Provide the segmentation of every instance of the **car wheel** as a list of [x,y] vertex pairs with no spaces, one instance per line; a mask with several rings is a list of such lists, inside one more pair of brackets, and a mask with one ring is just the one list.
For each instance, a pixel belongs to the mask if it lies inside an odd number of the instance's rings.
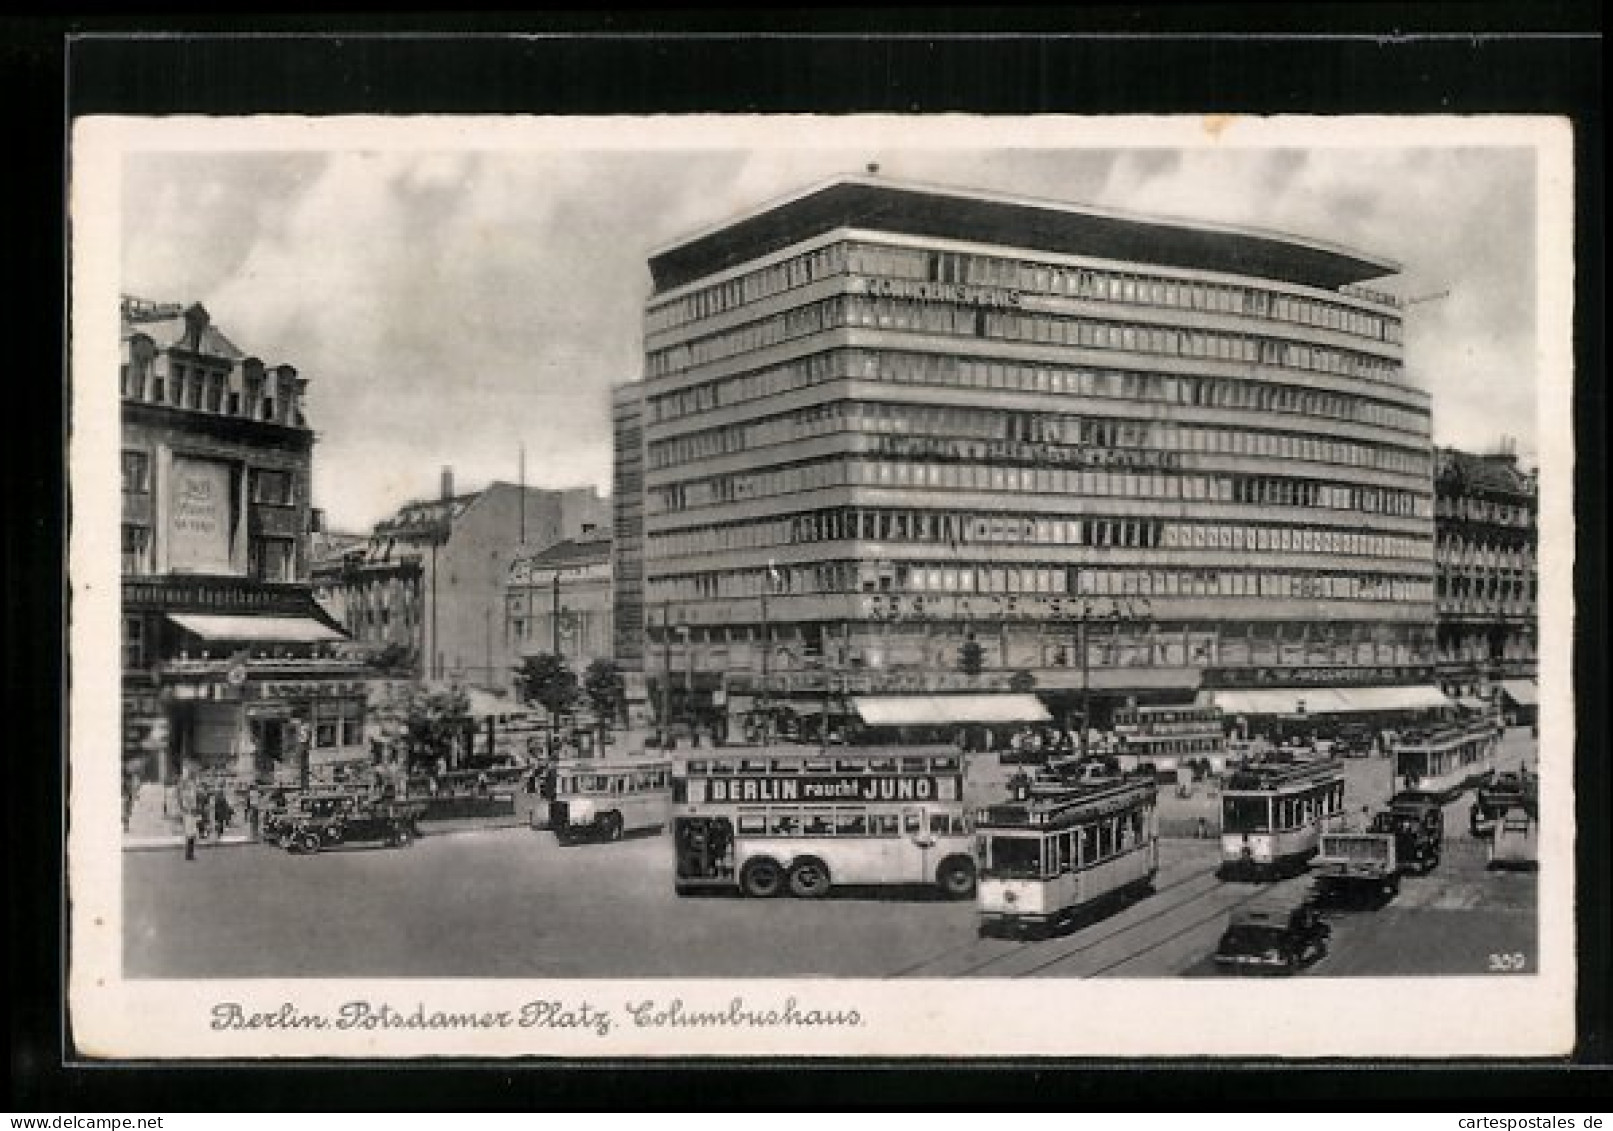
[[789,870],[788,880],[791,893],[798,898],[820,898],[830,890],[831,882],[828,868],[819,860],[808,857],[795,862]]
[[783,890],[785,879],[784,871],[776,861],[765,857],[750,861],[742,871],[740,879],[741,887],[745,894],[753,898],[770,898],[778,895]]
[[323,846],[322,837],[316,832],[309,831],[302,834],[297,838],[298,847],[304,852],[312,854],[319,852]]
[[943,861],[937,871],[937,883],[940,888],[950,899],[965,899],[973,896],[976,888],[976,874],[973,862],[963,857],[950,857]]

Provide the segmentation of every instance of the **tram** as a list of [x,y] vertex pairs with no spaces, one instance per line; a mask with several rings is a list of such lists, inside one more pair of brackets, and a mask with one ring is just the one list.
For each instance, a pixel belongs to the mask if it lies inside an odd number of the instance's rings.
[[1433,794],[1448,800],[1489,775],[1494,768],[1500,738],[1495,724],[1488,718],[1478,718],[1422,730],[1407,731],[1398,737],[1392,748],[1395,765],[1395,780],[1403,789]]
[[1131,771],[1150,765],[1161,779],[1174,780],[1179,769],[1191,762],[1207,762],[1212,772],[1219,773],[1225,764],[1227,753],[1223,714],[1216,706],[1139,706],[1117,712],[1114,720],[1115,732],[1120,742],[1119,759],[1122,770]]
[[1150,890],[1160,865],[1156,805],[1158,787],[1151,775],[1131,775],[1073,784],[1040,781],[1020,790],[1014,799],[977,809],[975,823],[980,874],[976,892],[981,933],[1001,931],[1029,935],[1042,935],[1103,903]]
[[1251,762],[1228,776],[1222,788],[1221,871],[1223,878],[1263,879],[1298,872],[1317,851],[1322,832],[1337,822],[1344,812],[1345,782],[1341,765],[1332,758],[1293,762]]

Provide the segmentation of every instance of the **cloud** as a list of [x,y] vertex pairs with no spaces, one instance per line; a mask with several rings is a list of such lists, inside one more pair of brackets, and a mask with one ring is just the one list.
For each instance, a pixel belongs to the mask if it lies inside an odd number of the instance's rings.
[[642,308],[650,289],[646,260],[652,249],[750,208],[877,161],[881,176],[1273,230],[1336,242],[1402,261],[1406,271],[1388,285],[1413,299],[1448,289],[1449,297],[1408,306],[1408,353],[1412,378],[1433,390],[1439,440],[1482,447],[1506,429],[1533,450],[1533,169],[1527,151],[1439,149],[1142,150],[1030,148],[968,151],[903,146],[900,133],[860,131],[855,145],[664,151],[508,150],[504,151],[154,154],[130,159],[125,173],[124,285],[151,298],[205,301],[229,335],[248,351],[296,365],[310,379],[309,416],[317,431],[316,497],[336,525],[362,529],[412,496],[433,494],[441,465],[452,464],[463,486],[516,475],[519,448],[526,445],[528,482],[546,486],[610,485],[609,387],[640,373]]

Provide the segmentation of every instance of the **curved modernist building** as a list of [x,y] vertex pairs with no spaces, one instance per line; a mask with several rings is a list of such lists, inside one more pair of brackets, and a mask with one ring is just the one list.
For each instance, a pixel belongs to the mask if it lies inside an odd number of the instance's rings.
[[[1355,689],[1427,687],[1434,656],[1433,506],[1429,395],[1405,379],[1398,302],[1361,285],[1397,272],[1395,263],[1307,238],[1121,215],[1072,205],[846,177],[684,239],[652,255],[643,392],[644,666],[650,682],[696,710],[737,705],[758,689],[814,697],[828,678],[839,690],[892,691],[1003,687],[1026,671],[1044,695],[1090,687],[1096,716],[1126,698],[1191,699],[1204,689],[1267,689],[1223,694],[1229,709],[1300,708]],[[980,666],[959,662],[967,639]]]

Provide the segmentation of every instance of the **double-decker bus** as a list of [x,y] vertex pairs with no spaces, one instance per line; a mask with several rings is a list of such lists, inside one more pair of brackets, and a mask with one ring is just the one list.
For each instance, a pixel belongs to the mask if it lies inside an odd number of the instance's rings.
[[672,760],[664,758],[589,759],[562,760],[555,770],[555,794],[548,807],[549,826],[563,845],[586,839],[618,840],[630,832],[664,828],[670,815]]
[[1067,785],[1035,783],[1014,799],[980,808],[975,817],[980,873],[977,900],[982,933],[1005,929],[1016,933],[1041,934],[1072,920],[1077,914],[1103,902],[1150,890],[1159,867],[1156,803],[1158,787],[1152,775],[1132,775]]
[[1120,744],[1118,755],[1122,769],[1129,771],[1151,765],[1158,776],[1172,779],[1180,767],[1199,760],[1209,762],[1214,772],[1219,772],[1225,764],[1227,749],[1222,712],[1215,706],[1139,706],[1116,711],[1114,729]]
[[1331,758],[1292,762],[1249,762],[1228,776],[1222,787],[1221,872],[1225,878],[1266,878],[1300,870],[1317,850],[1323,830],[1335,825],[1344,812],[1345,784],[1341,764]]
[[1398,735],[1392,749],[1395,765],[1395,780],[1402,789],[1435,794],[1448,800],[1487,776],[1493,769],[1500,736],[1492,719],[1481,717],[1425,729],[1409,730]]
[[936,885],[955,899],[973,895],[976,879],[972,834],[963,796],[964,765],[956,748],[841,748],[821,751],[751,749],[734,755],[715,752],[678,758],[674,780],[675,890],[681,895],[702,888],[735,888],[751,897],[766,898],[787,892],[801,898],[822,897],[835,885]]

